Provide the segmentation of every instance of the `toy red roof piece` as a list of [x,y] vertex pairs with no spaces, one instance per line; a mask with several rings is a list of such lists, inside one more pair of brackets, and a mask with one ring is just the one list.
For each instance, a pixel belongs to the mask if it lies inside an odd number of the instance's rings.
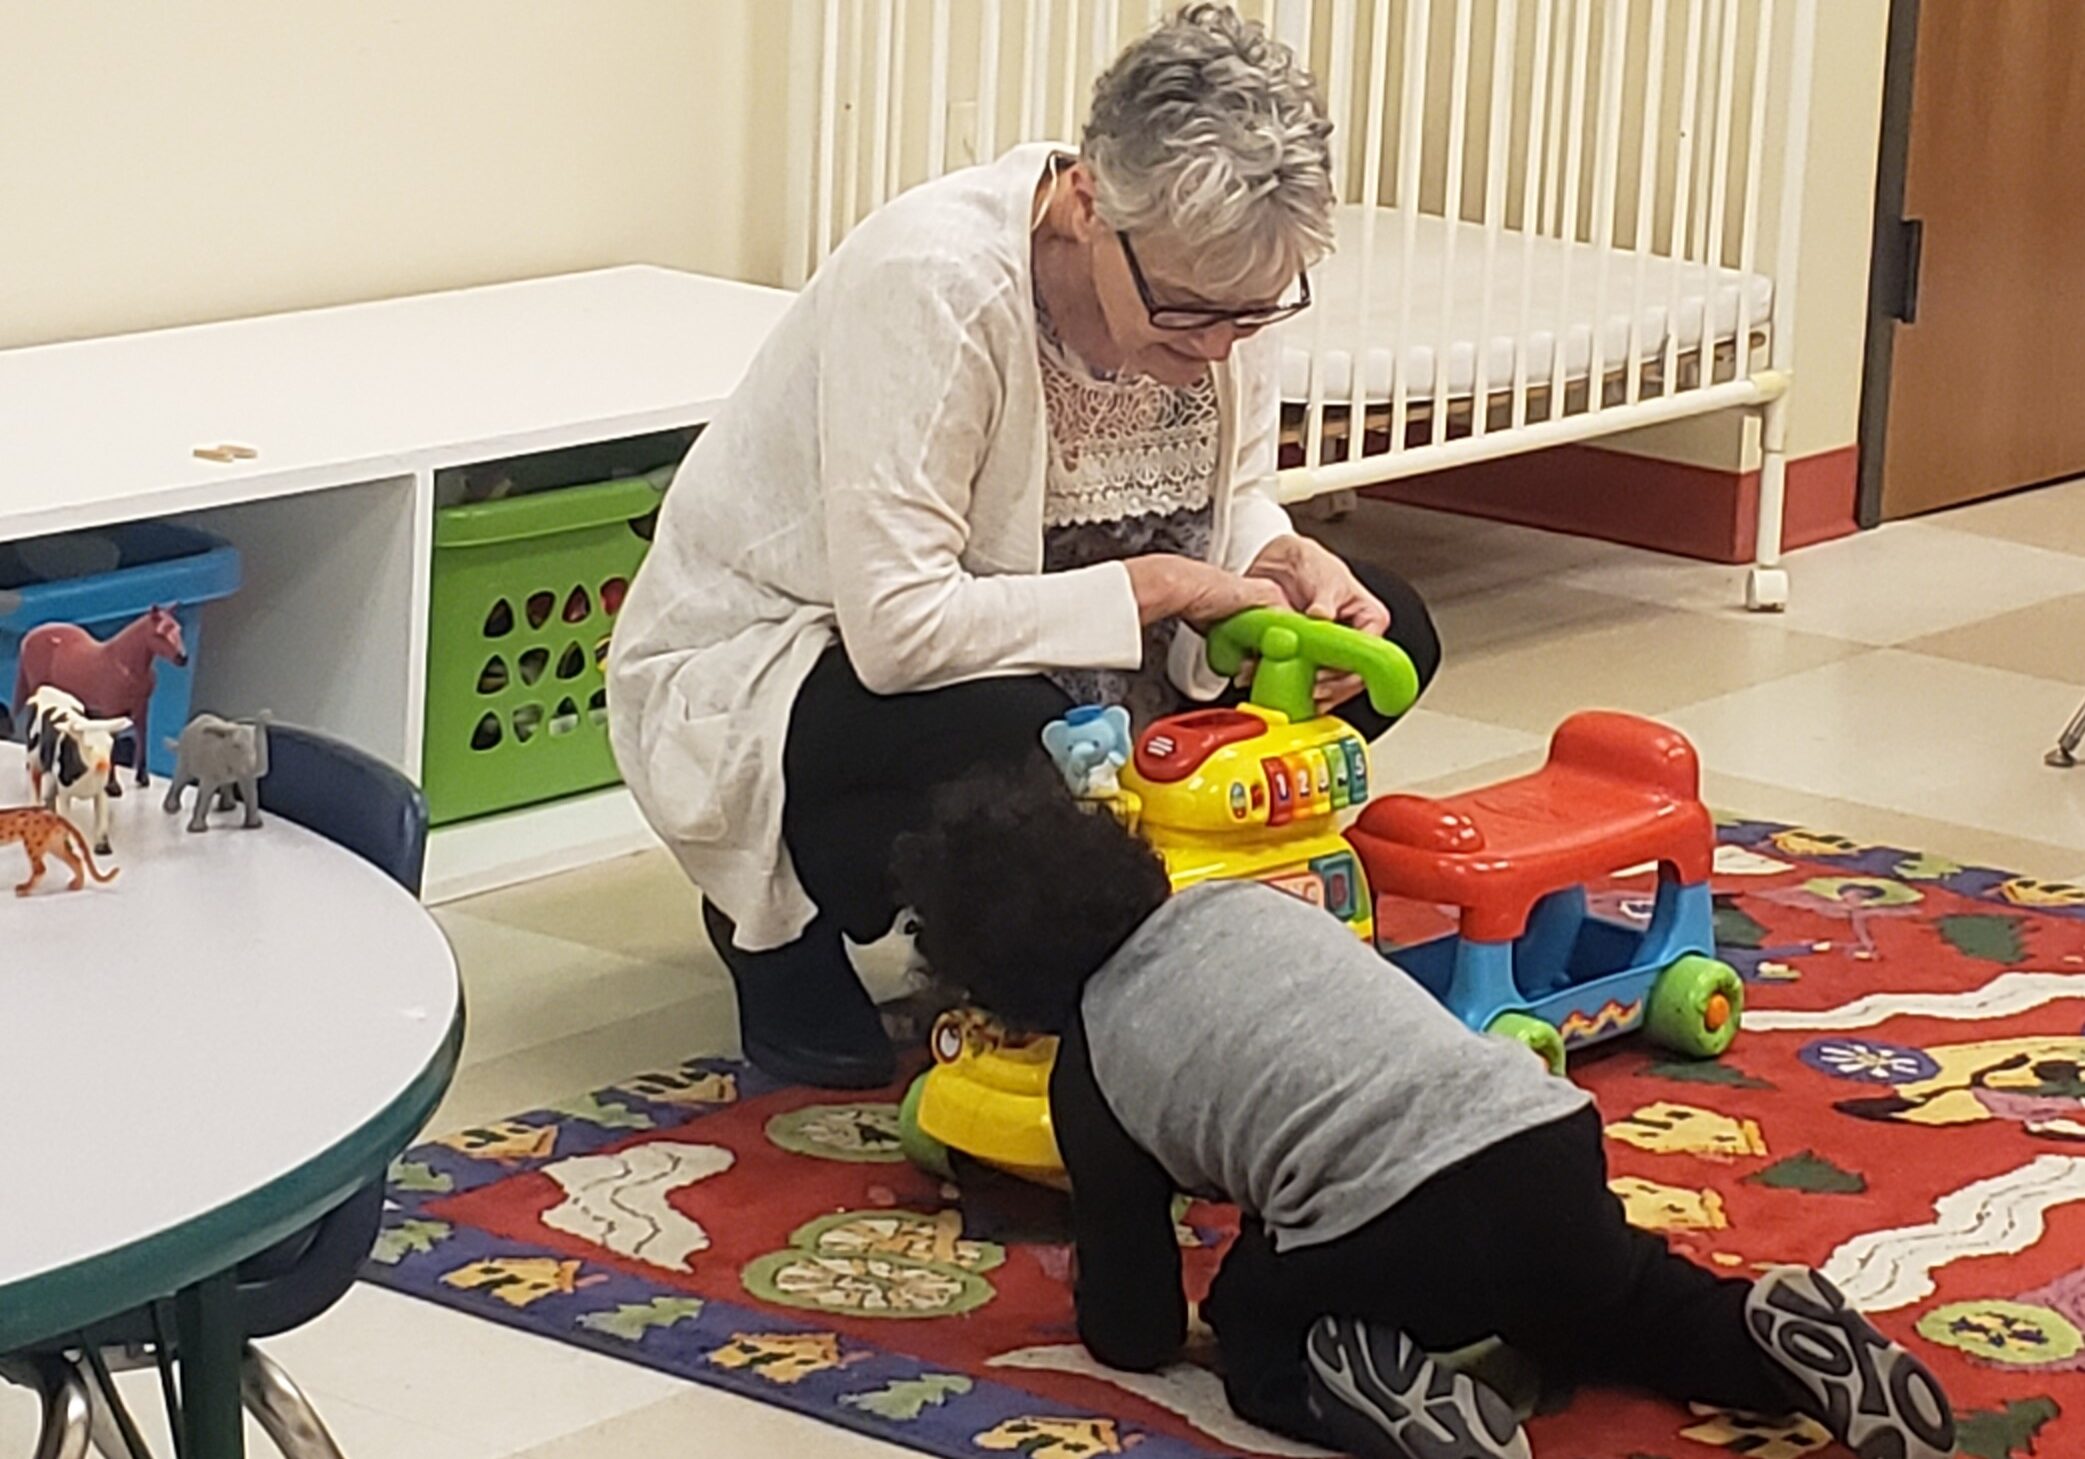
[[1140,738],[1133,753],[1136,771],[1148,781],[1165,784],[1183,780],[1195,772],[1218,748],[1259,737],[1268,731],[1265,720],[1235,709],[1209,709],[1171,716],[1153,723]]
[[1699,797],[1699,765],[1693,746],[1675,730],[1635,716],[1598,710],[1574,715],[1556,730],[1546,765],[1531,774],[1440,799],[1398,794],[1371,802],[1348,833],[1376,893],[1465,908],[1463,935],[1478,941],[1505,941],[1520,935],[1535,902],[1554,889],[1586,883],[1640,862],[1670,862],[1683,882],[1705,881],[1713,866],[1714,825]]

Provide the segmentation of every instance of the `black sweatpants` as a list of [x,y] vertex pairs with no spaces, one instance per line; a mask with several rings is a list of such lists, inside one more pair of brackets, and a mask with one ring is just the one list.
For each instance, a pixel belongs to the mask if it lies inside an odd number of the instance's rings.
[[1423,1349],[1443,1353],[1495,1336],[1535,1363],[1550,1383],[1638,1388],[1681,1401],[1765,1414],[1787,1409],[1790,1393],[1746,1331],[1745,1308],[1750,1282],[1716,1274],[1672,1251],[1661,1237],[1629,1226],[1619,1199],[1608,1189],[1600,1118],[1590,1108],[1559,1122],[1522,1132],[1433,1178],[1388,1212],[1342,1239],[1277,1254],[1257,1223],[1249,1223],[1225,1258],[1202,1311],[1219,1339],[1228,1396],[1242,1417],[1305,1440],[1318,1437],[1306,1404],[1305,1334],[1320,1315],[1377,1321],[1406,1331]]
[[[862,685],[842,646],[834,646],[817,663],[796,698],[784,751],[784,837],[799,879],[822,915],[807,936],[832,937],[834,927],[859,943],[887,933],[897,913],[889,880],[891,851],[899,835],[917,826],[933,789],[975,767],[1012,763],[1040,753],[1040,731],[1071,706],[1051,680],[1036,675],[986,679],[919,693],[877,695]],[[1431,617],[1417,592],[1396,574],[1355,563],[1354,573],[1388,608],[1393,618],[1387,636],[1411,656],[1423,687],[1437,673],[1441,651]],[[1390,724],[1360,695],[1337,711],[1367,739],[1377,738]]]

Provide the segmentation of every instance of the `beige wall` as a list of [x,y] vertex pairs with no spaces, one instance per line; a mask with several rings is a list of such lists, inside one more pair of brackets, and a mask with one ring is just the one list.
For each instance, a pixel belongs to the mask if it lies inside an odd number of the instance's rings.
[[787,5],[780,0],[200,0],[150,5],[126,0],[0,0],[0,347],[644,260],[757,279],[777,274],[782,226],[778,190]]
[[[177,4],[0,2],[0,346],[361,299],[635,260],[776,282],[782,267],[789,4],[784,0],[366,0],[327,5],[266,0],[193,0]],[[1792,444],[1801,455],[1854,440],[1887,0],[1820,0],[1818,66],[1805,204]],[[1740,459],[1740,422],[1724,416],[1627,437],[1630,449],[1724,466]],[[956,55],[975,45],[959,13]]]
[[1791,409],[1791,451],[1798,456],[1851,444],[1857,435],[1889,0],[1822,0],[1818,7],[1818,70],[1810,124],[1796,351],[1798,385]]

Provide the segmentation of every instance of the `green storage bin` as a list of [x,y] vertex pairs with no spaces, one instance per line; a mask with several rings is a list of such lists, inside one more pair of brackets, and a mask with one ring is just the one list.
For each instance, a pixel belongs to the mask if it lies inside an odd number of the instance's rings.
[[651,474],[436,510],[431,588],[424,782],[433,824],[450,823],[615,784],[619,778],[608,741],[604,669],[612,623],[649,544],[650,528],[671,468]]

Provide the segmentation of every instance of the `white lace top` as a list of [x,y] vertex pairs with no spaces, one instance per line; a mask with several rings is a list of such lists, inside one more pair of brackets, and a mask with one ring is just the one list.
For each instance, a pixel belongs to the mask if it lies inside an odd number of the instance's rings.
[[[1045,571],[1058,571],[1150,553],[1174,553],[1198,559],[1206,557],[1213,528],[1213,498],[1220,429],[1219,404],[1212,379],[1177,388],[1144,376],[1110,377],[1090,367],[1063,343],[1037,299],[1038,347],[1049,441],[1044,507]],[[1138,724],[1182,708],[1182,698],[1166,674],[1167,651],[1176,627],[1169,619],[1144,629],[1145,660],[1138,670],[1061,669],[1049,675],[1075,702],[1123,704]]]
[[1213,384],[1208,380],[1180,389],[1144,376],[1111,379],[1093,371],[1048,333],[1045,319],[1040,349],[1045,406],[1051,443],[1044,509],[1046,528],[1117,522],[1127,518],[1205,508],[1209,503],[1217,456],[1219,409]]

